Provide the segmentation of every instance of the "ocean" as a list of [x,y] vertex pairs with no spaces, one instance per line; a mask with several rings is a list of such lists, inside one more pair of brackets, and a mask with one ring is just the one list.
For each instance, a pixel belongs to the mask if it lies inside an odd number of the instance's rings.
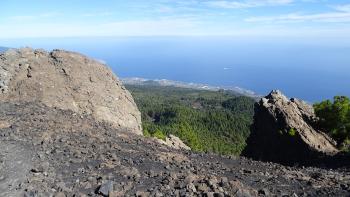
[[301,98],[309,102],[316,102],[326,99],[330,99],[336,95],[350,96],[350,41],[338,39],[302,39],[295,38],[289,39],[281,38],[262,38],[212,37],[108,37],[100,38],[53,38],[0,40],[0,46],[15,47],[29,46],[36,48],[43,48],[49,50],[56,48],[78,51],[108,64],[119,77],[139,77],[151,79],[166,79],[187,82],[199,83],[227,87],[236,86],[253,91],[258,94],[265,95],[274,89],[279,89],[289,97]]

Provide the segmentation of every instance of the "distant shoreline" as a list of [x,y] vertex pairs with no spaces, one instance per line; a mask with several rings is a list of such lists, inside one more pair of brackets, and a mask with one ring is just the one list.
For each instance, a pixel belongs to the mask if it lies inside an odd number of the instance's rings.
[[170,86],[182,88],[187,88],[192,89],[203,90],[214,91],[225,90],[232,91],[239,94],[250,97],[257,98],[263,97],[250,90],[245,89],[235,86],[214,86],[206,84],[197,83],[185,82],[171,80],[165,79],[149,79],[137,77],[129,77],[125,78],[120,78],[120,80],[124,83],[122,84],[131,85],[151,85],[166,86]]

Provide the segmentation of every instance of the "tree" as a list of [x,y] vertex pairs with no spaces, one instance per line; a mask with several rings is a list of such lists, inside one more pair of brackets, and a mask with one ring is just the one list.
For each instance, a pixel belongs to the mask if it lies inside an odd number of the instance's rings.
[[350,99],[345,96],[334,96],[333,102],[329,100],[324,101],[320,103],[315,103],[314,107],[316,115],[319,119],[318,125],[334,138],[337,142],[341,144],[350,140]]
[[144,135],[164,139],[166,135],[172,134],[179,137],[182,141],[196,151],[205,152],[213,152],[222,154],[239,155],[246,145],[245,140],[249,135],[250,131],[249,129],[253,119],[253,114],[254,100],[248,97],[238,96],[225,91],[208,91],[183,88],[154,86],[130,86],[126,86],[131,92],[142,114],[142,126],[144,130]]

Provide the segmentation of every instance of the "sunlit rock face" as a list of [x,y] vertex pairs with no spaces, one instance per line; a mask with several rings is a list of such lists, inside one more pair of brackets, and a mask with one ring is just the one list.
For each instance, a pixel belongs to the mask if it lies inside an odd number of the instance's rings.
[[50,107],[54,107],[65,110],[71,110],[81,115],[88,114],[93,116],[96,120],[111,123],[116,127],[124,129],[137,134],[142,134],[141,125],[141,115],[130,93],[124,87],[118,79],[106,65],[80,54],[61,50],[54,50],[50,53],[43,50],[34,50],[30,48],[24,48],[20,49],[11,49],[0,55],[0,101],[25,102],[39,101]]

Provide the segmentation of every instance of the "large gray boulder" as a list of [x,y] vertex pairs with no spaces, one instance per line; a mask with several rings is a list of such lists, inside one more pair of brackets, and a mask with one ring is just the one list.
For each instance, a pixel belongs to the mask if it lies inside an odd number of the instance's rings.
[[130,131],[137,134],[142,134],[141,125],[141,115],[131,95],[107,66],[85,56],[77,53],[60,50],[54,50],[50,53],[43,50],[34,50],[30,48],[24,48],[16,50],[11,49],[0,55],[0,102],[29,102],[38,101],[50,107],[54,107],[65,110],[71,110],[79,114],[90,114],[97,120],[112,123],[115,127]]
[[323,132],[314,127],[316,120],[313,107],[302,101],[297,99],[290,99],[290,100],[279,91],[272,91],[269,95],[259,101],[255,106],[254,122],[251,128],[251,134],[247,141],[247,146],[243,153],[246,156],[259,160],[272,161],[286,164],[305,163],[311,163],[320,158],[338,153],[335,142]]

